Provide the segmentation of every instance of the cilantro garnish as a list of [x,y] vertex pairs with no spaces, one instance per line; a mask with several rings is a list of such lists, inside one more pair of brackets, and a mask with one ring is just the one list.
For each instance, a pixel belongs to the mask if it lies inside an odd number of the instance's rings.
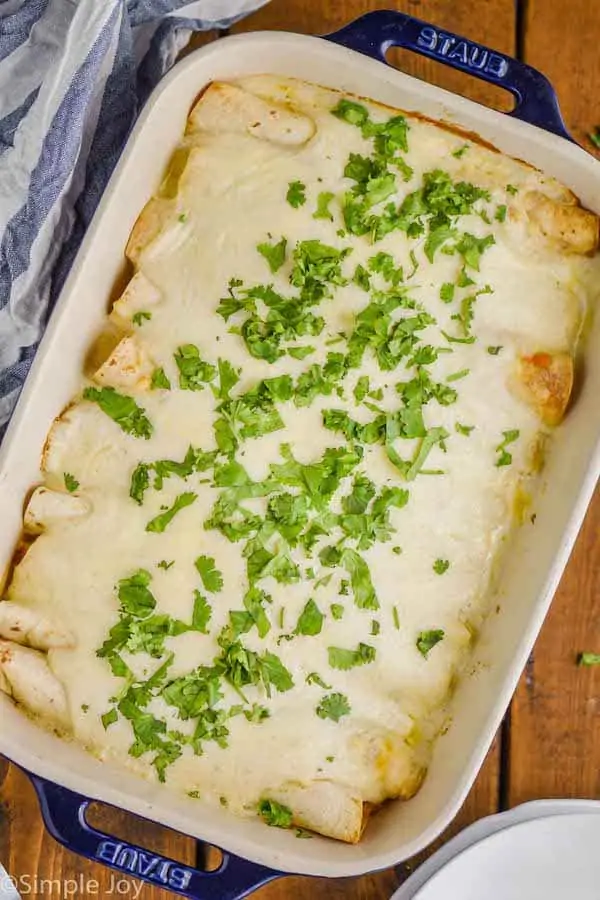
[[301,613],[296,626],[295,633],[301,635],[318,635],[321,631],[324,618],[315,601],[311,598],[306,603]]
[[496,356],[500,353],[503,348],[503,347],[499,345],[497,346],[488,346],[487,349],[488,354],[495,356]]
[[475,426],[470,426],[462,424],[457,422],[455,425],[455,430],[456,432],[465,436],[469,436],[473,430],[474,430]]
[[580,652],[577,658],[577,662],[579,666],[593,666],[600,665],[600,654],[591,652]]
[[432,649],[438,643],[444,638],[445,634],[444,630],[440,629],[421,631],[417,637],[416,646],[421,655],[427,658],[429,653]]
[[440,299],[446,303],[450,303],[454,299],[455,287],[454,283],[443,283],[440,289]]
[[305,680],[308,685],[316,685],[326,690],[331,690],[331,685],[326,684],[320,676],[315,672],[307,674]]
[[339,620],[343,617],[345,610],[343,605],[338,603],[332,603],[330,607],[331,615],[335,620]]
[[63,475],[64,483],[66,488],[69,493],[75,492],[80,486],[79,481],[71,474],[66,471]]
[[336,723],[344,716],[350,714],[351,710],[348,698],[343,694],[336,692],[324,696],[316,708],[316,714],[323,719],[330,719]]
[[400,630],[400,623],[398,610],[396,606],[392,606],[392,614],[394,626],[396,630]]
[[179,370],[179,385],[182,390],[200,391],[204,389],[206,383],[213,381],[218,373],[215,366],[201,359],[199,348],[191,343],[179,347],[174,355],[175,361]]
[[518,188],[515,186],[511,184],[506,184],[506,192],[512,195],[516,195],[518,192]]
[[445,380],[449,383],[462,379],[470,374],[470,369],[466,368],[458,371],[449,375]]
[[222,574],[216,567],[214,558],[204,555],[200,555],[195,561],[195,566],[200,575],[205,589],[212,593],[221,591],[223,584],[223,578]]
[[99,389],[95,388],[86,388],[83,392],[84,399],[97,403],[101,410],[118,424],[125,433],[146,439],[150,438],[154,429],[142,408],[140,408],[132,397],[119,393],[113,387],[104,387]]
[[163,569],[164,571],[168,571],[174,564],[175,560],[168,561],[163,559],[157,564],[157,567]]
[[379,608],[379,604],[371,578],[369,569],[363,558],[355,551],[348,548],[343,551],[341,559],[341,564],[345,567],[349,574],[355,603],[358,608],[365,609],[375,610]]
[[141,326],[144,320],[150,321],[153,315],[149,312],[145,311],[137,311],[132,317],[132,323],[138,326]]
[[283,236],[280,241],[276,243],[259,243],[256,249],[266,260],[272,273],[276,273],[283,265],[285,261],[286,255],[287,239]]
[[511,453],[506,450],[507,446],[519,439],[520,431],[516,429],[502,431],[503,439],[496,448],[498,455],[495,464],[496,467],[502,467],[510,465],[513,459]]
[[258,811],[263,820],[267,825],[286,829],[292,827],[293,817],[293,813],[290,808],[271,799],[263,798],[258,805]]
[[287,202],[294,208],[298,208],[306,203],[306,186],[300,181],[293,181],[289,183],[286,198]]
[[452,151],[452,156],[459,159],[463,156],[466,151],[470,149],[470,144],[463,144],[462,146]]
[[507,210],[507,206],[503,204],[498,206],[495,213],[495,217],[496,221],[502,223],[506,220]]
[[170,390],[171,388],[171,383],[162,367],[154,368],[151,378],[151,390],[161,389]]
[[361,642],[355,650],[332,646],[328,647],[328,656],[329,664],[332,668],[344,670],[370,663],[374,661],[376,654],[375,648]]
[[319,192],[317,200],[317,208],[313,215],[313,219],[325,219],[333,222],[333,215],[329,209],[329,205],[334,198],[334,194],[330,192]]
[[170,508],[154,517],[146,526],[146,532],[162,533],[170,523],[179,511],[191,505],[197,498],[197,494],[193,492],[184,492],[176,497]]
[[433,564],[433,569],[436,574],[441,575],[445,573],[450,567],[450,563],[447,559],[443,559],[437,558]]

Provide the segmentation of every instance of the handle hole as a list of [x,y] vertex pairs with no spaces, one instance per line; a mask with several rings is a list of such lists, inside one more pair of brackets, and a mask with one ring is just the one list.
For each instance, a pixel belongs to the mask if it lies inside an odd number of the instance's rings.
[[85,814],[86,820],[90,826],[113,837],[119,838],[143,848],[151,852],[166,856],[184,864],[194,866],[196,862],[196,841],[177,832],[128,812],[94,801],[88,807]]
[[223,861],[223,852],[218,848],[208,844],[198,843],[197,867],[206,872],[213,872],[221,868]]
[[515,108],[515,102],[513,96],[506,90],[495,85],[487,83],[473,76],[451,68],[447,65],[430,59],[403,48],[391,47],[386,56],[386,61],[391,65],[408,74],[458,94],[479,103],[502,112],[510,112]]

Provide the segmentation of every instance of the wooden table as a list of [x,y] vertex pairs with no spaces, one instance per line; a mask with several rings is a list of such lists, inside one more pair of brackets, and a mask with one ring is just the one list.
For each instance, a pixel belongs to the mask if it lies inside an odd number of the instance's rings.
[[[600,651],[600,616],[594,614],[594,600],[600,589],[600,498],[597,494],[547,620],[505,720],[474,787],[446,837],[481,817],[539,797],[600,797],[600,670],[577,668],[576,652],[584,648]],[[542,69],[556,86],[569,131],[589,150],[594,150],[586,134],[600,122],[600,75],[597,40],[600,29],[600,10],[595,0],[469,0],[276,0],[234,30],[279,29],[317,34],[332,31],[358,15],[379,6],[404,10],[521,58]],[[59,847],[44,830],[32,788],[24,776],[0,759],[0,858],[13,874],[51,879],[90,878],[100,882],[99,896],[109,895],[111,874],[107,869],[86,862]],[[325,881],[291,877],[275,882],[257,892],[255,900],[378,900],[389,897],[404,876],[402,871],[391,870],[352,880]],[[204,858],[204,851],[191,839],[103,807],[95,817],[113,832],[191,864]],[[394,62],[406,71],[500,109],[511,108],[508,94],[404,51],[393,55]],[[170,895],[161,889],[145,886],[139,895],[144,900],[166,900]],[[43,896],[63,897],[57,890]]]

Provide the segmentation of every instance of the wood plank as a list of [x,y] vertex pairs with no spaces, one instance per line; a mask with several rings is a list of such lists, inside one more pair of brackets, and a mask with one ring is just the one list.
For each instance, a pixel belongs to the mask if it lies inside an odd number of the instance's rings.
[[[172,900],[173,894],[158,887],[144,886],[139,895],[131,883],[126,891],[124,882],[132,882],[102,865],[92,863],[64,849],[49,836],[43,825],[35,792],[29,780],[20,770],[0,759],[0,859],[10,875],[21,880],[21,892],[23,896],[41,896],[45,893],[58,898],[65,895],[66,888],[59,889],[58,882],[65,885],[83,877],[88,890],[71,892],[71,896],[96,895],[100,897],[116,895],[116,881],[122,881],[122,896],[138,897],[142,900]],[[111,833],[188,864],[194,864],[196,856],[196,841],[128,814],[103,807],[95,815],[93,822]],[[43,878],[56,882],[46,891],[41,889],[40,882]],[[37,888],[31,881],[37,877]],[[98,882],[97,890],[92,884]]]
[[588,150],[600,156],[600,152],[590,141],[588,135],[600,122],[600,111],[597,98],[600,87],[600,67],[598,63],[598,38],[600,22],[597,0],[573,0],[566,5],[556,0],[529,0],[524,5],[524,59],[547,75],[557,91],[562,111],[571,134]]
[[534,656],[520,682],[512,707],[510,738],[510,774],[508,800],[510,805],[542,797],[600,797],[600,667],[584,668],[576,665],[577,653],[582,650],[600,651],[600,623],[596,606],[600,588],[600,490],[588,512],[585,524],[536,647]]
[[[458,4],[453,0],[394,0],[384,3],[379,0],[331,0],[324,2],[313,0],[272,0],[271,3],[234,27],[233,32],[270,29],[312,34],[326,34],[334,31],[364,13],[374,9],[395,8],[431,22],[441,28],[445,28],[513,55],[516,45],[514,3],[510,0],[487,0],[486,4],[473,0],[463,0]],[[502,109],[510,109],[513,104],[509,94],[463,73],[454,71],[441,64],[409,52],[392,50],[388,59],[404,71],[484,104]]]

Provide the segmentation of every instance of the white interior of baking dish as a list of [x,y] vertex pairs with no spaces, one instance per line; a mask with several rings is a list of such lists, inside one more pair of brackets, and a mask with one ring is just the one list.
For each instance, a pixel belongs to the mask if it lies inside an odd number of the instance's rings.
[[[299,842],[292,832],[270,829],[257,820],[238,820],[222,809],[215,810],[100,763],[77,748],[39,729],[0,694],[0,751],[32,771],[83,794],[118,805],[272,867],[289,871],[336,876],[357,874],[404,860],[432,841],[458,810],[481,764],[536,637],[569,554],[600,469],[600,330],[595,326],[588,342],[581,390],[564,432],[559,429],[545,475],[546,486],[536,503],[537,521],[521,530],[507,560],[499,594],[500,613],[489,618],[476,649],[474,674],[463,680],[453,700],[451,728],[438,742],[429,774],[418,795],[408,803],[391,803],[373,819],[360,846],[349,846],[318,837]],[[575,145],[405,75],[354,52],[316,38],[280,33],[258,33],[223,39],[189,56],[162,82],[141,117],[89,231],[51,321],[0,454],[0,573],[7,567],[21,528],[23,501],[31,485],[40,479],[39,458],[49,426],[79,387],[85,354],[102,325],[116,283],[124,274],[123,249],[137,215],[158,184],[184,128],[189,109],[202,88],[213,79],[268,72],[307,79],[458,124],[478,134],[506,152],[539,167],[569,185],[588,207],[600,213],[600,168],[597,162]]]

